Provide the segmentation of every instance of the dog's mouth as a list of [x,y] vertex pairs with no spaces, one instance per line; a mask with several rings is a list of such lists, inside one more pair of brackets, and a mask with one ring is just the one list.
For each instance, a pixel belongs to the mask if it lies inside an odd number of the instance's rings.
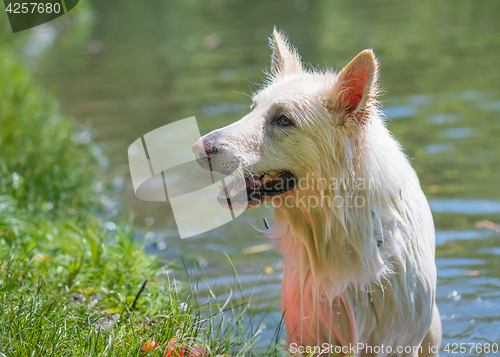
[[296,182],[295,176],[290,171],[273,171],[263,174],[257,174],[250,176],[244,177],[244,185],[235,183],[239,180],[233,180],[224,187],[219,186],[219,193],[217,198],[219,203],[230,208],[238,208],[237,202],[241,202],[241,198],[245,199],[246,207],[252,207],[260,205],[264,202],[272,200],[272,198],[283,194],[295,188]]

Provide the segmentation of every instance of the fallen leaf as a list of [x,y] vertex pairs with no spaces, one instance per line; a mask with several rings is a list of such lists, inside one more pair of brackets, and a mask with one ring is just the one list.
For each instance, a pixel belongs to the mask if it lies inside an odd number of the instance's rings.
[[496,232],[500,232],[500,224],[495,223],[487,220],[484,220],[480,221],[476,221],[474,225],[475,225],[476,228],[485,228],[496,231]]
[[152,352],[161,344],[159,344],[155,341],[149,340],[141,347],[141,351],[144,353]]

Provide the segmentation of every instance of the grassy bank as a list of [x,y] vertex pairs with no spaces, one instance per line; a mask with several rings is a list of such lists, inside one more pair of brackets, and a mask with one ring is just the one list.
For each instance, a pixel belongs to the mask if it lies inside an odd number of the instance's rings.
[[[5,49],[0,47],[0,327],[0,356],[177,356],[167,352],[167,343],[175,339],[177,346],[186,343],[198,346],[212,356],[219,355],[246,356],[257,355],[252,347],[256,337],[244,324],[247,305],[220,304],[216,296],[202,306],[198,305],[193,284],[179,283],[169,277],[169,266],[157,262],[155,258],[145,254],[140,243],[134,242],[132,228],[128,221],[115,216],[110,218],[102,204],[102,194],[95,190],[95,178],[99,169],[99,159],[86,131],[60,115],[56,101],[47,93],[35,86],[27,73]],[[161,346],[152,352],[145,352],[143,346],[149,340]],[[277,355],[272,348],[258,355]]]

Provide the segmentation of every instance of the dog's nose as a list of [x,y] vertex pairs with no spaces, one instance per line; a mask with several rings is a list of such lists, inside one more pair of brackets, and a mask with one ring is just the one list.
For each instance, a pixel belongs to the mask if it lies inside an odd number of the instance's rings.
[[193,143],[192,150],[198,160],[206,156],[203,142],[200,137],[194,144]]
[[195,143],[192,147],[192,150],[195,155],[197,159],[202,160],[208,158],[209,158],[214,155],[217,151],[214,145],[204,141],[200,138]]

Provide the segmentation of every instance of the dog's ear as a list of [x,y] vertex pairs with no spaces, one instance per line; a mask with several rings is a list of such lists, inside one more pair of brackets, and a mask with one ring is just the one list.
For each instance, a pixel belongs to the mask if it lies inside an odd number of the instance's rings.
[[270,44],[273,51],[271,63],[271,73],[273,77],[277,77],[294,72],[302,71],[302,66],[299,55],[294,47],[289,44],[287,38],[274,27],[272,38],[270,38]]
[[360,121],[366,111],[367,106],[376,102],[376,98],[378,90],[377,84],[378,76],[378,64],[372,50],[364,50],[355,57],[338,75],[335,92],[337,105],[337,110],[342,111],[348,114],[353,114],[356,119]]

